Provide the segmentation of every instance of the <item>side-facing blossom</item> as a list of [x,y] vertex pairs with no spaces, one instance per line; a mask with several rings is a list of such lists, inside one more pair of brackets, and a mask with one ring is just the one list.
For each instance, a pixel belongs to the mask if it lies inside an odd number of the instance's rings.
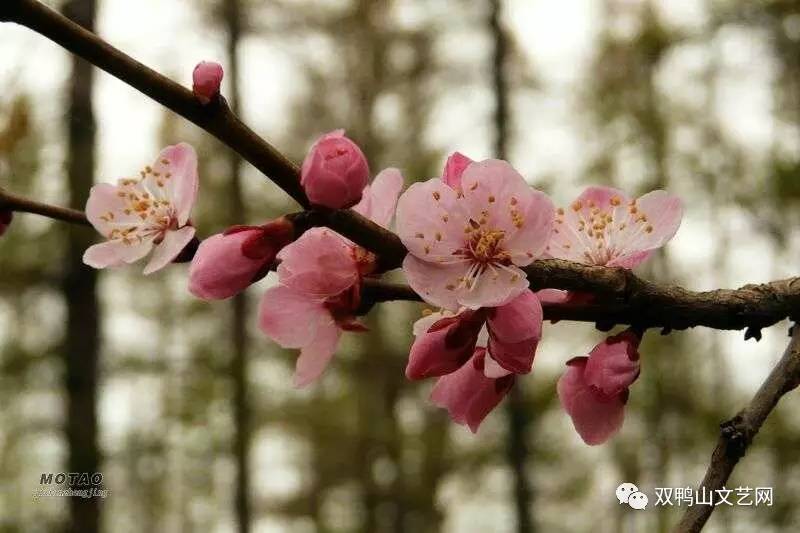
[[[364,326],[357,320],[355,315],[360,303],[360,285],[363,277],[370,274],[376,265],[373,255],[332,230],[325,228],[315,228],[306,232],[298,239],[282,249],[278,255],[280,262],[277,270],[279,285],[267,290],[261,303],[259,323],[263,333],[285,348],[299,348],[301,352],[296,364],[294,382],[297,387],[305,386],[316,380],[326,368],[336,350],[342,331],[365,331]],[[384,227],[389,226],[403,179],[398,169],[386,169],[377,176],[371,185],[364,190],[362,200],[354,209]]]
[[[527,278],[521,269],[542,255],[551,233],[554,217],[554,207],[546,195],[531,188],[506,161],[487,160],[469,164],[460,175],[460,191],[437,178],[412,185],[400,198],[397,209],[397,232],[409,251],[403,263],[403,269],[412,288],[430,304],[454,311],[462,307],[473,309],[502,306],[529,288]],[[454,163],[453,176],[457,175],[458,164]],[[448,182],[456,184],[457,178],[448,178]]]
[[11,223],[13,219],[13,212],[9,210],[0,210],[0,236],[2,236],[6,231]]
[[95,268],[113,267],[135,262],[154,251],[143,273],[149,274],[162,268],[172,261],[194,237],[195,229],[189,222],[190,214],[196,200],[198,191],[197,156],[191,145],[183,143],[164,148],[153,164],[145,167],[137,177],[119,179],[117,185],[99,184],[92,187],[86,207],[86,218],[108,241],[89,247],[83,257],[84,263]]
[[222,233],[211,236],[203,241],[195,254],[190,267],[189,291],[196,296],[205,299],[224,299],[235,295],[247,288],[250,284],[264,276],[280,250],[292,241],[294,234],[293,223],[282,217],[260,226],[234,226]]
[[415,341],[411,349],[405,375],[410,379],[439,377],[431,398],[435,404],[447,409],[454,421],[468,425],[473,432],[477,431],[479,424],[499,402],[514,382],[514,374],[527,374],[531,371],[542,328],[542,307],[533,292],[526,291],[508,303],[500,307],[475,310],[464,309],[458,314],[443,312],[432,313],[418,320],[414,326]]
[[196,98],[204,105],[209,103],[219,95],[221,82],[224,74],[222,66],[215,62],[202,61],[196,65],[193,71],[193,92]]
[[363,190],[368,183],[370,174],[366,157],[358,146],[344,135],[344,130],[339,129],[324,135],[315,142],[303,162],[301,169],[301,184],[312,204],[333,208],[346,208],[354,205],[361,199]]
[[682,214],[682,202],[678,197],[661,190],[652,191],[636,199],[631,199],[620,190],[608,187],[588,187],[567,209],[559,208],[556,212],[552,235],[546,251],[546,256],[595,265],[633,268],[648,258],[653,251],[661,247],[673,237],[680,225]]
[[592,445],[602,444],[621,428],[624,420],[624,408],[628,398],[630,385],[638,378],[640,369],[638,349],[640,337],[631,330],[626,330],[618,335],[609,337],[595,347],[587,357],[576,357],[567,362],[567,369],[558,382],[557,389],[561,404],[570,417],[577,432],[586,443]]

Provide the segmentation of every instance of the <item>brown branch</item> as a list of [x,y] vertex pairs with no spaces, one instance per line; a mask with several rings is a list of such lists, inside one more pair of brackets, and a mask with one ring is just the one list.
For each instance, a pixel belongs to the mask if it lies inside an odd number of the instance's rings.
[[[759,330],[787,317],[800,318],[794,315],[800,307],[798,280],[794,279],[744,287],[736,291],[724,290],[705,292],[693,292],[677,287],[660,286],[640,279],[625,269],[581,265],[558,260],[535,261],[526,270],[532,289],[557,288],[598,294],[595,304],[580,306],[562,306],[546,311],[551,319],[597,321],[606,326],[618,323],[634,323],[639,326],[678,329],[701,325],[719,329],[750,329],[750,334],[757,336]],[[16,22],[31,28],[125,82],[214,135],[261,171],[307,209],[308,201],[299,183],[297,167],[240,121],[222,99],[208,106],[199,105],[190,91],[133,59],[35,0],[4,0],[0,5],[0,19]],[[315,209],[292,216],[301,228],[324,224],[378,255],[381,272],[399,267],[407,251],[397,236],[350,210]],[[78,221],[77,214],[60,211],[46,211],[39,206],[31,211],[63,220]],[[391,299],[391,295],[408,293],[391,289],[384,298]]]
[[[747,407],[733,418],[721,425],[721,433],[711,457],[711,462],[700,486],[711,492],[723,488],[736,465],[743,456],[766,419],[783,396],[798,386],[800,382],[800,327],[793,325],[792,338],[783,356],[760,387]],[[689,507],[674,531],[678,533],[695,533],[701,530],[715,508],[715,505],[695,505]]]
[[41,215],[46,217],[71,223],[90,226],[85,214],[81,211],[63,207],[54,206],[32,200],[16,195],[12,194],[0,189],[0,210],[9,210],[15,212],[23,212]]

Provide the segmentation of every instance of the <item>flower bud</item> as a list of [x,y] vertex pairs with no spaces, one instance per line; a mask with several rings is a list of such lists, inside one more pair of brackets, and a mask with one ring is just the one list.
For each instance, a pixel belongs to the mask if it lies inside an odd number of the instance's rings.
[[190,267],[189,291],[196,296],[205,299],[224,299],[236,295],[264,275],[280,250],[293,240],[294,229],[292,223],[283,217],[261,226],[234,226],[223,233],[212,236],[202,242],[199,247]]
[[193,75],[193,92],[196,98],[204,105],[208,104],[219,95],[221,82],[223,78],[223,69],[220,64],[213,62],[202,61],[194,68]]
[[458,152],[454,152],[447,159],[442,176],[442,181],[453,189],[460,190],[461,188],[461,177],[468,166],[474,162],[472,159]]
[[5,233],[13,218],[13,212],[9,210],[5,211],[6,210],[0,210],[0,237]]
[[314,144],[303,162],[301,173],[301,183],[312,204],[333,208],[344,208],[352,206],[359,202],[364,188],[369,182],[369,168],[366,158],[360,148],[351,140],[344,136],[344,130],[336,130],[323,136]]

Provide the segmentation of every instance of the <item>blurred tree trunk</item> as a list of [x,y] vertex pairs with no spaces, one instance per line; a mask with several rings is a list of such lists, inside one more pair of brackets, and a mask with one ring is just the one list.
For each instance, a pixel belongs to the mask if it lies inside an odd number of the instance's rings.
[[[250,529],[251,515],[249,500],[249,459],[250,427],[247,384],[248,378],[246,359],[247,351],[247,339],[246,324],[247,304],[246,295],[242,293],[233,298],[231,320],[231,340],[233,351],[231,365],[234,393],[234,420],[235,424],[234,451],[236,466],[236,482],[235,505],[239,533],[248,533]],[[239,46],[242,35],[242,7],[239,0],[224,0],[223,8],[225,25],[227,32],[227,66],[229,83],[228,100],[231,107],[236,114],[240,114],[239,61],[238,56]],[[231,223],[245,223],[245,206],[241,183],[241,173],[242,161],[238,154],[229,149],[230,195],[230,203]]]
[[[67,230],[67,242],[62,291],[67,307],[66,329],[63,351],[65,362],[65,385],[67,397],[66,433],[68,450],[68,472],[98,473],[100,460],[96,407],[97,393],[100,320],[96,287],[97,277],[96,271],[82,264],[82,255],[95,236],[85,228],[70,225]],[[92,107],[93,69],[90,64],[73,55],[68,99],[67,122],[67,153],[66,162],[69,185],[71,207],[83,209],[94,180],[95,156],[95,123]],[[70,514],[67,530],[76,533],[93,533],[99,530],[101,498],[68,498]],[[63,6],[64,14],[88,30],[94,31],[96,0],[70,0]]]
[[[528,448],[526,438],[529,427],[533,421],[526,407],[524,389],[519,384],[511,390],[506,401],[506,410],[509,432],[507,442],[507,460],[514,479],[514,500],[518,533],[530,533],[534,531],[531,509],[533,496],[527,471],[531,454]],[[488,22],[494,45],[492,69],[492,78],[495,103],[494,117],[495,127],[495,158],[508,159],[509,133],[509,89],[507,77],[508,49],[508,37],[501,21],[502,11],[502,0],[491,0]]]

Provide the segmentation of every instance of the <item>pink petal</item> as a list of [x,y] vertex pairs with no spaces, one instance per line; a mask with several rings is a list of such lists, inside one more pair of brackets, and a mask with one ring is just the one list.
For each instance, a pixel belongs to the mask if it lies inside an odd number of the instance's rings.
[[144,270],[144,274],[148,275],[162,269],[170,263],[178,256],[194,237],[195,233],[195,228],[191,226],[186,226],[177,230],[171,230],[166,232],[162,242],[155,246],[153,254]]
[[680,225],[683,211],[681,198],[661,190],[657,190],[648,193],[637,199],[636,203],[639,213],[646,216],[646,221],[641,221],[639,226],[640,230],[625,246],[626,255],[641,251],[653,250],[662,246],[674,236]]
[[442,181],[453,189],[458,190],[461,188],[461,178],[464,171],[473,161],[472,159],[458,152],[455,152],[449,156],[446,162],[442,177]]
[[[416,338],[411,348],[408,364],[406,368],[406,378],[413,380],[445,375],[455,371],[471,358],[474,352],[479,332],[483,325],[483,317],[473,312],[466,312],[456,316],[441,318]],[[428,322],[424,316],[423,321]]]
[[505,232],[504,246],[512,255],[512,260],[516,265],[525,266],[543,253],[551,234],[554,214],[554,207],[548,197],[542,193],[531,188],[517,171],[506,162],[501,160],[486,160],[471,164],[464,172],[462,178],[462,189],[467,210],[473,220],[486,219],[485,227]]
[[259,314],[259,325],[262,331],[275,342],[285,348],[299,348],[310,344],[312,340],[316,338],[321,325],[332,319],[322,302],[285,286],[276,286],[267,290],[262,298]]
[[484,362],[484,374],[487,378],[491,378],[495,379],[503,377],[508,375],[512,373],[504,368],[496,361],[492,358],[490,353],[487,350],[486,356]]
[[353,249],[340,235],[326,228],[312,228],[295,241],[282,249],[278,256],[281,261],[277,271],[281,283],[307,294],[319,297],[335,296],[347,289],[357,282],[359,278],[358,268],[353,255]]
[[459,370],[438,379],[431,395],[431,400],[435,405],[447,409],[452,420],[457,423],[467,425],[473,433],[477,432],[480,425],[485,418],[501,401],[513,385],[514,377],[509,375],[499,379],[487,378],[484,374],[483,366],[484,350],[478,349],[470,361],[462,366]]
[[524,272],[516,267],[512,266],[502,269],[493,267],[486,270],[478,276],[474,284],[469,288],[465,285],[455,290],[457,300],[460,305],[473,309],[484,307],[499,307],[509,302],[527,290],[530,285]]
[[448,263],[453,261],[453,252],[463,247],[465,240],[464,229],[467,223],[466,214],[457,198],[457,193],[438,178],[411,185],[400,197],[397,207],[397,232],[410,253],[425,261],[439,263]]
[[459,306],[455,290],[447,287],[454,287],[458,279],[466,273],[463,265],[437,265],[423,261],[410,254],[405,257],[403,264],[403,270],[410,287],[427,302],[432,305],[453,311],[457,311]]
[[595,387],[605,395],[612,396],[620,393],[625,390],[638,378],[640,370],[640,363],[638,349],[640,338],[629,329],[617,335],[608,337],[591,351],[585,368],[584,377],[587,384]]
[[519,374],[525,374],[531,371],[536,350],[541,336],[543,312],[538,299],[531,291],[526,291],[521,295],[504,306],[493,309],[489,313],[488,325],[489,337],[488,352],[497,363],[507,371]]
[[189,289],[191,293],[200,298],[209,299],[225,299],[237,294],[247,288],[256,276],[265,266],[265,261],[261,259],[252,259],[242,254],[242,244],[259,232],[258,228],[229,234],[216,234],[202,241],[191,263],[189,274]]
[[341,332],[331,316],[327,319],[320,321],[313,341],[303,347],[296,363],[294,382],[295,387],[304,387],[317,380],[327,367],[336,350]]
[[[105,237],[109,237],[112,230],[123,225],[131,225],[138,226],[142,221],[136,214],[125,214],[126,202],[119,194],[122,190],[121,188],[107,183],[103,183],[92,186],[85,210],[87,218],[97,231]],[[113,214],[111,218],[108,213]]]
[[652,255],[653,251],[649,250],[647,251],[641,251],[619,256],[608,262],[606,266],[627,268],[628,269],[632,269],[648,259]]
[[119,266],[137,261],[149,253],[153,246],[152,240],[150,239],[134,244],[126,244],[121,240],[108,241],[88,247],[83,257],[83,262],[87,265],[98,269],[102,268]]
[[625,394],[619,394],[609,397],[604,395],[586,383],[584,374],[584,370],[587,363],[587,357],[579,357],[568,362],[566,371],[559,380],[557,386],[558,395],[564,409],[571,418],[575,428],[586,444],[593,445],[602,444],[622,427],[624,419]]
[[[193,147],[187,143],[181,143],[167,147],[162,150],[153,166],[154,170],[164,177],[168,172],[170,177],[164,181],[167,193],[170,197],[177,212],[178,226],[183,226],[188,222],[192,208],[196,202],[199,188],[199,182],[197,164],[197,155]],[[153,179],[149,175],[147,179]]]
[[543,315],[541,304],[537,296],[532,291],[525,291],[517,297],[504,305],[493,309],[489,312],[488,325],[491,334],[502,341],[511,343],[536,338],[541,339]]
[[541,304],[559,304],[567,302],[570,292],[556,289],[543,289],[535,292]]
[[364,188],[361,200],[352,209],[383,227],[388,228],[394,213],[398,197],[403,186],[403,176],[397,168],[387,168],[380,172],[375,178],[371,184]]

